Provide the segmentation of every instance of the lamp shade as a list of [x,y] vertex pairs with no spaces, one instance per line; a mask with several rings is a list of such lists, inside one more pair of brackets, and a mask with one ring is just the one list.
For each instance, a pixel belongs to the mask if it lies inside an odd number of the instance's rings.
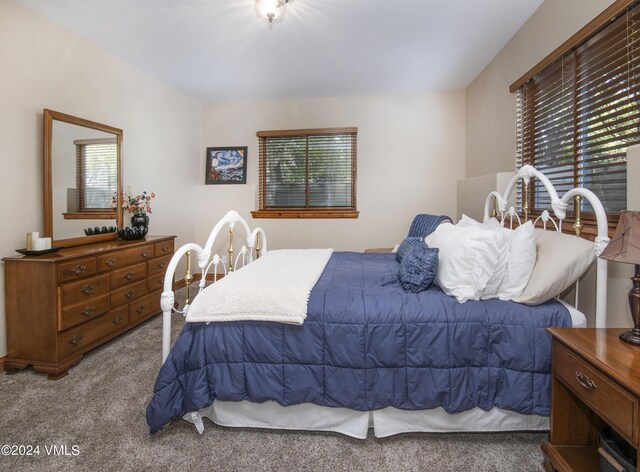
[[640,211],[626,211],[622,212],[614,234],[610,242],[603,252],[600,256],[601,258],[617,262],[636,264],[640,264]]

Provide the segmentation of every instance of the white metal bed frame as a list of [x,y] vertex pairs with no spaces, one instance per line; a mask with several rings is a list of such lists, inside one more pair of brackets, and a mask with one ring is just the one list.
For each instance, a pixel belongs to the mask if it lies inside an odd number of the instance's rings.
[[[254,257],[258,258],[267,252],[267,242],[264,230],[257,228],[251,231],[245,220],[235,211],[231,210],[215,225],[208,238],[204,247],[194,243],[189,243],[182,246],[176,251],[169,264],[165,274],[163,290],[161,297],[161,307],[163,314],[162,363],[167,359],[170,350],[171,342],[171,315],[174,311],[186,317],[190,304],[190,285],[193,280],[191,272],[191,253],[195,252],[200,272],[199,293],[204,289],[209,271],[213,268],[213,280],[216,281],[218,277],[218,269],[221,265],[224,275],[238,268],[238,263],[242,261],[241,267],[253,261]],[[175,306],[175,300],[173,288],[175,272],[180,261],[185,254],[187,258],[187,265],[186,272],[183,278],[186,286],[186,298],[183,310],[178,310]],[[216,239],[225,226],[228,226],[229,235],[228,258],[227,264],[220,255],[216,253],[212,255],[212,249]],[[245,232],[247,245],[243,245],[239,253],[235,256],[234,243],[234,233],[236,224],[240,224]]]
[[[552,184],[546,176],[532,166],[526,165],[518,170],[507,186],[504,194],[494,191],[490,193],[485,202],[484,213],[484,222],[488,221],[493,215],[503,224],[508,216],[511,229],[515,219],[521,225],[523,220],[528,222],[530,208],[528,187],[532,178],[537,178],[544,186],[551,199],[551,206],[557,223],[546,209],[534,221],[534,225],[542,221],[544,230],[551,221],[556,231],[562,231],[562,226],[567,214],[567,209],[573,200],[576,218],[573,227],[577,237],[580,237],[583,227],[581,219],[581,204],[583,197],[590,203],[596,218],[597,226],[597,233],[594,242],[594,250],[597,261],[596,288],[596,328],[606,327],[607,288],[608,261],[598,257],[604,251],[610,240],[608,236],[608,222],[605,210],[599,198],[590,190],[583,188],[573,188],[560,197]],[[508,208],[510,196],[517,187],[518,180],[522,180],[523,190],[523,218],[521,219],[513,206]],[[578,309],[579,281],[576,281],[574,307]]]
[[[171,315],[173,311],[186,315],[190,305],[189,285],[193,280],[191,273],[191,254],[195,253],[200,271],[199,292],[204,289],[209,271],[213,268],[213,281],[217,279],[220,265],[224,274],[238,268],[238,264],[242,260],[242,266],[252,261],[267,252],[267,240],[264,230],[257,228],[251,231],[245,220],[236,211],[230,211],[214,226],[203,248],[195,243],[185,244],[176,251],[169,264],[164,279],[164,289],[160,299],[163,316],[162,363],[168,357],[171,343]],[[510,228],[516,220],[519,224],[529,219],[528,187],[532,178],[536,178],[543,184],[551,199],[553,216],[546,210],[534,220],[534,224],[540,221],[545,229],[550,222],[557,231],[562,231],[562,224],[566,217],[569,205],[572,200],[575,207],[576,220],[573,226],[576,236],[580,237],[582,229],[580,207],[583,197],[591,204],[597,221],[597,235],[595,239],[594,249],[596,257],[600,255],[609,242],[607,217],[602,203],[594,193],[585,188],[573,188],[560,197],[548,178],[542,173],[531,166],[525,165],[514,175],[503,194],[493,190],[486,198],[484,209],[484,220],[488,221],[491,217],[495,217],[505,225],[507,218]],[[598,258],[597,263],[596,298],[596,327],[606,327],[607,279],[608,261]],[[180,261],[185,254],[187,258],[187,269],[184,277],[187,293],[183,311],[176,308],[173,288],[175,272]],[[218,253],[212,255],[212,248],[218,236],[226,225],[229,232],[228,265]],[[509,198],[517,186],[520,179],[524,187],[523,214],[522,219],[513,206],[509,206]],[[246,235],[246,243],[236,256],[234,248],[234,230],[237,224],[241,225]],[[578,281],[576,286],[574,307],[578,306]]]

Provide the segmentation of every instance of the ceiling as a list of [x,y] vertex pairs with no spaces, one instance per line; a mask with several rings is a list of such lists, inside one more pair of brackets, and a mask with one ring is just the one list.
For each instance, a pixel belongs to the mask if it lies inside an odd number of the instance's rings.
[[540,5],[541,0],[290,0],[285,18],[271,25],[256,13],[252,0],[18,0],[21,4],[45,16],[187,94],[203,102],[301,97],[350,96],[418,93],[466,88]]

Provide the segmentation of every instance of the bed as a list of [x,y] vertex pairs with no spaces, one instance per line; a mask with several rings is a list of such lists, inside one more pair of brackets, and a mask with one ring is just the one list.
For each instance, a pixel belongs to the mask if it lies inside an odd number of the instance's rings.
[[[188,263],[186,281],[191,282],[190,255],[195,252],[201,277],[200,290],[204,289],[207,274],[227,271],[220,256],[210,254],[215,240],[228,227],[230,232],[229,257],[237,278],[250,272],[238,266],[259,267],[269,256],[265,232],[258,228],[252,231],[236,212],[230,212],[215,226],[204,247],[189,243],[178,250],[168,267],[162,299],[163,319],[163,362],[146,415],[152,434],[176,418],[190,420],[202,433],[204,417],[225,426],[332,431],[364,439],[372,427],[377,438],[407,432],[432,431],[503,431],[548,429],[550,372],[550,338],[544,329],[554,326],[586,326],[586,317],[575,308],[555,299],[533,307],[496,299],[460,303],[434,285],[420,293],[406,293],[397,281],[398,264],[394,254],[332,253],[311,292],[303,324],[256,321],[186,323],[173,348],[170,340],[171,318],[174,307],[173,279],[180,258],[186,255]],[[553,215],[546,211],[536,220],[542,227],[561,230],[569,203],[584,197],[592,206],[598,222],[598,233],[593,249],[597,256],[608,243],[606,217],[599,199],[587,189],[572,189],[560,198],[547,178],[533,167],[525,166],[513,177],[504,195],[494,191],[485,199],[485,221],[494,216],[510,227],[528,219],[526,201],[522,217],[507,202],[519,179],[526,185],[535,177],[551,196]],[[606,299],[606,261],[598,259],[596,325],[604,327]],[[236,256],[234,248],[234,233],[241,226],[247,240]],[[578,209],[576,229],[580,231],[580,214]],[[188,294],[184,311],[191,309]]]

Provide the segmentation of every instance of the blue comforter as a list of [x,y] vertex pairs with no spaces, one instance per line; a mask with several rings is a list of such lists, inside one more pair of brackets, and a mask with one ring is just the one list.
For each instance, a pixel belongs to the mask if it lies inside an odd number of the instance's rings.
[[307,319],[302,326],[262,322],[197,323],[185,325],[158,376],[147,412],[147,419],[152,434],[176,417],[208,406],[215,400],[264,402],[271,399],[282,405],[305,403],[367,411],[390,406],[409,410],[442,407],[449,412],[458,412],[477,407],[487,410],[498,407],[523,413],[548,415],[550,408],[550,337],[544,328],[572,326],[566,307],[554,301],[533,307],[497,300],[460,303],[434,286],[418,294],[404,292],[397,278],[398,265],[393,254],[334,253],[310,296]]

